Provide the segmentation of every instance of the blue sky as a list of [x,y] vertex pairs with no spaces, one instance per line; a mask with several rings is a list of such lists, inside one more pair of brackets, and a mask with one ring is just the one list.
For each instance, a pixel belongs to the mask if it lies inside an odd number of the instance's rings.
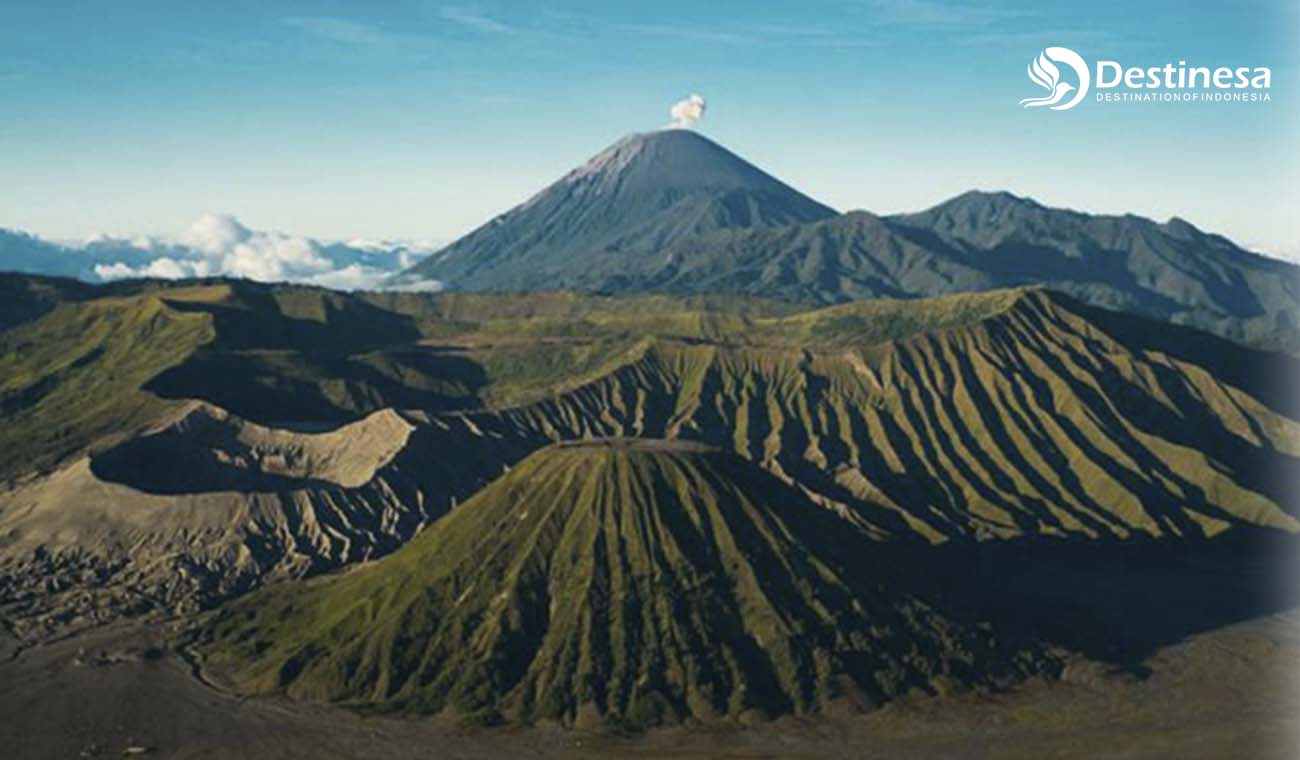
[[[453,238],[520,200],[625,133],[663,126],[671,102],[697,91],[710,102],[702,132],[831,206],[889,212],[919,209],[973,187],[1010,190],[1054,205],[1165,218],[1175,213],[1209,229],[1299,255],[1300,105],[1296,53],[1300,16],[1295,2],[1037,2],[986,7],[944,0],[814,0],[799,3],[717,2],[223,2],[0,2],[0,224],[52,237],[175,232],[204,212],[232,213],[249,226],[328,238]],[[1179,59],[1206,66],[1271,66],[1271,103],[1245,104],[1083,104],[1068,113],[1020,109],[1017,100],[1039,94],[1024,73],[1027,62],[1048,44],[1072,47],[1089,60],[1105,58],[1145,67]]]

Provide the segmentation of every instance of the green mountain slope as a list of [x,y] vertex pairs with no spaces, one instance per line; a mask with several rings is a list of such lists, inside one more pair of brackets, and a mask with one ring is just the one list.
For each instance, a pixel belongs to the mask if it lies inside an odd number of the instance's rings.
[[614,441],[552,447],[533,455],[392,556],[378,563],[310,585],[270,587],[222,610],[208,623],[200,648],[211,671],[238,689],[426,712],[449,709],[481,719],[648,725],[666,720],[817,711],[839,699],[869,706],[914,688],[932,691],[987,685],[1056,667],[1042,652],[999,645],[986,631],[950,621],[917,599],[889,586],[887,574],[859,556],[865,547],[801,494],[742,460],[679,443]]
[[0,579],[59,578],[77,612],[42,611],[40,629],[102,610],[209,605],[278,576],[313,573],[389,553],[533,452],[557,442],[609,436],[697,441],[741,456],[843,519],[846,527],[881,540],[946,542],[1047,535],[1082,538],[1216,536],[1244,525],[1297,532],[1300,509],[1292,484],[1300,474],[1300,412],[1292,391],[1297,362],[1187,329],[1093,308],[1051,291],[1015,290],[911,300],[874,300],[800,312],[764,301],[533,294],[525,297],[469,294],[357,296],[306,288],[217,283],[124,288],[70,303],[0,334],[7,368],[2,415],[7,486],[0,488]]
[[47,468],[101,440],[121,438],[164,419],[180,405],[164,403],[141,389],[150,379],[184,359],[214,335],[210,321],[202,316],[176,312],[152,295],[65,302],[38,319],[0,333],[0,473],[0,481]]
[[[44,318],[2,334],[10,369],[3,395],[8,473],[23,475],[169,418],[181,400],[202,399],[252,421],[337,425],[392,406],[408,409],[444,446],[476,452],[488,474],[548,442],[594,436],[643,436],[698,439],[735,452],[837,504],[882,535],[918,532],[927,537],[1058,532],[1097,535],[1215,533],[1238,521],[1289,528],[1296,510],[1284,484],[1295,471],[1300,413],[1284,388],[1295,361],[1125,315],[1104,312],[1044,291],[1004,291],[913,301],[876,300],[789,314],[759,302],[710,303],[664,298],[607,299],[558,294],[519,298],[454,294],[378,300],[304,288],[184,287],[66,304]],[[471,493],[452,489],[440,498],[466,499]]]
[[1295,361],[1249,350],[1199,334],[1088,307],[1042,290],[905,302],[872,302],[758,322],[749,339],[787,335],[789,341],[743,346],[658,341],[631,363],[570,393],[531,405],[470,416],[477,430],[509,440],[523,435],[560,440],[593,436],[642,436],[693,439],[731,450],[808,489],[879,534],[941,537],[1056,533],[1098,536],[1213,534],[1240,522],[1297,530],[1300,507],[1288,485],[1300,472],[1300,412],[1285,385],[1296,373]]
[[1238,341],[1293,350],[1300,349],[1300,266],[1248,252],[1222,236],[1208,233],[1177,217],[1162,223],[1134,215],[1094,215],[1050,207],[1005,193],[970,192],[921,213],[891,217],[889,221],[912,239],[939,244],[947,259],[971,261],[999,287],[1029,282],[1065,292],[1096,306],[1139,313],[1212,331]]
[[595,376],[633,349],[653,327],[667,333],[703,337],[742,332],[754,316],[790,312],[789,306],[745,299],[650,297],[622,300],[561,293],[516,297],[461,295],[344,294],[317,288],[216,280],[187,283],[137,282],[95,287],[67,280],[20,275],[0,276],[11,326],[0,330],[0,443],[0,482],[47,469],[95,446],[170,420],[189,400],[204,400],[251,420],[276,423],[341,424],[389,407],[443,411],[535,399]]
[[0,331],[40,317],[47,313],[60,303],[92,297],[101,293],[97,288],[75,280],[0,272]]

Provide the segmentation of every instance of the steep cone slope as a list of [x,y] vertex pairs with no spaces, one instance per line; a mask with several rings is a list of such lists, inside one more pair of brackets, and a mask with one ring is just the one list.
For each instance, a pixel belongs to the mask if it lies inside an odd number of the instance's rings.
[[766,473],[741,459],[689,444],[647,440],[594,442],[548,448],[530,457],[391,557],[338,578],[264,589],[220,611],[206,626],[199,646],[212,673],[239,689],[426,712],[453,711],[478,718],[645,725],[680,719],[815,711],[841,700],[867,706],[914,688],[938,690],[990,684],[1054,668],[1053,660],[1035,649],[1015,649],[999,643],[984,629],[956,623],[891,585],[885,567],[873,568],[861,536]]
[[830,218],[835,212],[784,184],[706,138],[687,130],[667,130],[633,135],[618,142],[521,205],[505,213],[412,268],[407,274],[414,279],[431,278],[449,282],[457,289],[484,290],[552,289],[573,286],[596,272],[613,279],[634,259],[642,255],[662,261],[675,241],[719,229],[770,227]]

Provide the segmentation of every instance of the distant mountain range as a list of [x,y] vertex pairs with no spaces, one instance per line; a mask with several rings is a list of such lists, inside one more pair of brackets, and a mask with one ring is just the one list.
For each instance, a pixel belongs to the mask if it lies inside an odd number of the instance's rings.
[[[77,278],[89,282],[101,281],[94,271],[96,264],[108,264],[110,259],[83,252],[16,230],[0,229],[0,268],[5,271]],[[131,253],[120,251],[111,256],[111,261],[123,261],[132,267],[147,263]]]
[[205,216],[177,240],[101,238],[72,247],[0,228],[0,270],[73,277],[91,282],[130,278],[178,279],[222,275],[268,281],[298,281],[344,290],[419,289],[507,292],[570,289],[600,293],[745,294],[816,306],[877,297],[909,298],[1041,284],[1091,304],[1193,326],[1260,347],[1300,352],[1300,266],[1253,253],[1176,217],[1163,223],[1132,215],[1094,215],[1051,207],[1004,192],[967,192],[920,213],[879,216],[862,210],[840,213],[793,188],[692,130],[671,129],[632,135],[618,141],[531,198],[432,254],[431,247],[360,242],[332,243],[250,230],[229,217]]
[[819,305],[873,297],[917,297],[1040,283],[1100,306],[1130,310],[1173,322],[1194,325],[1240,341],[1294,350],[1300,346],[1300,267],[1252,253],[1177,218],[1162,224],[1142,217],[1093,215],[1049,207],[1006,193],[968,192],[924,212],[882,217],[861,210],[840,214],[782,183],[692,130],[669,130],[633,135],[616,143],[541,192],[406,271],[396,282],[433,278],[452,290],[507,291],[569,288],[600,292],[745,293]]

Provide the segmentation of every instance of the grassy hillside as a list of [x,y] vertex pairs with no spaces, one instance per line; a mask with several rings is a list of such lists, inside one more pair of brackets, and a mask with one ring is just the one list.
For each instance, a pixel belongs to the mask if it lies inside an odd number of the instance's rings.
[[[490,462],[470,469],[490,472],[548,441],[610,435],[694,438],[733,451],[806,488],[878,535],[1001,536],[1038,532],[1088,535],[1215,534],[1239,521],[1295,529],[1297,508],[1285,484],[1297,473],[1300,411],[1284,384],[1297,374],[1294,360],[1252,351],[1194,332],[1088,307],[1032,288],[908,301],[876,300],[806,311],[745,299],[613,298],[560,293],[515,297],[465,294],[356,296],[309,288],[216,282],[189,286],[135,286],[137,291],[64,304],[40,319],[2,333],[7,368],[0,400],[10,442],[1,472],[19,475],[160,418],[172,406],[158,399],[205,399],[252,421],[339,423],[391,406],[430,414],[468,413],[477,433],[455,426],[437,434]],[[517,442],[496,453],[482,434]],[[472,495],[453,488],[446,499]]]
[[76,280],[0,272],[0,331],[37,318],[47,313],[60,303],[92,297],[99,292],[95,287]]
[[210,320],[201,315],[178,313],[152,295],[62,303],[43,317],[0,334],[0,480],[44,468],[103,439],[119,437],[163,419],[174,406],[140,390],[152,377],[183,360],[215,334]]
[[[1033,292],[864,307],[865,324],[887,326],[901,320],[906,330],[877,332],[871,341],[852,343],[852,306],[788,319],[812,333],[825,329],[823,342],[733,346],[660,340],[618,370],[551,400],[472,416],[477,428],[508,439],[526,433],[560,440],[593,436],[644,436],[693,439],[729,449],[808,489],[879,535],[1004,537],[1029,533],[1099,536],[1216,534],[1240,522],[1297,530],[1300,507],[1288,485],[1300,474],[1300,415],[1285,379],[1297,376],[1295,362],[1131,317],[1102,313],[1058,296]],[[883,333],[898,338],[876,343]]]
[[[50,607],[24,611],[22,631],[50,631],[119,610],[192,609],[256,587],[272,576],[309,574],[388,554],[537,450],[554,443],[600,437],[639,437],[693,441],[736,454],[841,520],[844,528],[883,541],[953,543],[1040,536],[1093,539],[1214,537],[1248,526],[1298,532],[1300,508],[1292,485],[1300,475],[1300,413],[1293,390],[1297,363],[1188,330],[1090,307],[1048,291],[1017,290],[908,301],[871,301],[802,312],[764,301],[533,294],[527,297],[468,295],[348,295],[310,288],[213,281],[181,284],[131,283],[99,289],[0,334],[0,479],[24,481],[0,490],[0,579],[49,578],[66,589]],[[198,398],[220,405],[144,438],[139,432],[176,420]],[[321,457],[347,462],[347,478],[319,465]]]
[[260,288],[242,285],[222,291],[205,291],[207,300],[168,298],[173,307],[212,315],[217,337],[185,363],[153,380],[148,389],[168,398],[200,397],[255,420],[270,421],[306,419],[346,420],[389,406],[444,411],[515,405],[543,398],[594,378],[624,362],[651,338],[730,344],[830,346],[881,342],[926,330],[974,321],[1005,308],[1013,296],[959,296],[918,306],[889,301],[857,304],[816,312],[798,312],[788,305],[742,298],[607,297],[551,292],[521,296],[373,294],[350,296],[307,288]]
[[168,299],[172,306],[212,315],[217,337],[185,363],[153,380],[149,389],[167,398],[202,398],[255,420],[347,420],[390,406],[442,411],[469,409],[534,400],[594,376],[636,347],[647,335],[665,334],[707,339],[743,333],[756,317],[791,312],[791,306],[747,299],[645,297],[622,299],[566,293],[545,293],[516,296],[381,294],[347,295],[319,289],[239,283],[204,290],[205,298]]
[[241,690],[256,693],[283,691],[298,698],[334,700],[419,712],[450,710],[480,720],[538,720],[640,727],[665,721],[813,712],[839,701],[869,706],[916,688],[935,692],[996,683],[1056,667],[1041,651],[1007,646],[980,629],[956,623],[889,584],[883,566],[873,571],[863,540],[793,489],[741,459],[686,444],[657,441],[615,441],[553,447],[534,454],[392,556],[373,565],[310,585],[270,587],[219,612],[207,626],[200,647],[211,670]]
[[489,401],[533,399],[592,375],[637,345],[637,324],[621,316],[629,304],[642,323],[659,318],[700,334],[714,320],[744,320],[749,309],[769,314],[780,307],[757,304],[738,305],[736,315],[705,300],[646,298],[642,304],[564,294],[529,299],[356,296],[312,288],[219,281],[175,285],[144,282],[95,287],[49,278],[6,275],[0,282],[9,296],[5,318],[12,323],[0,336],[0,481],[45,469],[100,442],[106,443],[168,418],[181,400],[204,399],[250,418],[266,421],[347,421],[392,406],[438,410],[479,408]]

